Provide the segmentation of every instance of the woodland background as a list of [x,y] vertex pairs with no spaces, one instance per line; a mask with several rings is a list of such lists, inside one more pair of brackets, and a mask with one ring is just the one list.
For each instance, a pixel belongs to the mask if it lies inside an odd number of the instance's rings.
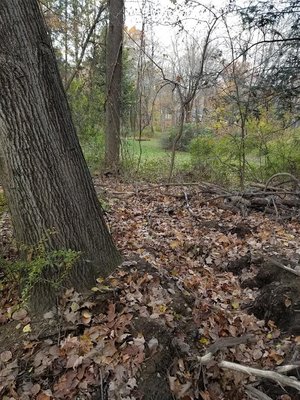
[[[234,2],[220,7],[193,2],[171,2],[167,5],[143,0],[135,4],[128,3],[128,15],[123,26],[122,77],[120,104],[120,162],[122,172],[128,176],[154,180],[171,178],[170,163],[173,164],[171,151],[176,149],[175,173],[193,180],[201,178],[241,188],[248,182],[261,182],[278,172],[288,172],[297,176],[299,172],[299,8],[296,2],[270,3],[262,2],[240,5]],[[103,5],[98,9],[93,1],[49,1],[44,3],[44,13],[53,38],[61,73],[72,109],[73,118],[90,168],[94,171],[103,170],[105,149],[105,111],[107,103],[106,66],[107,8]],[[138,26],[126,26],[126,20],[131,21],[134,13]],[[158,29],[159,24],[170,27],[167,31]],[[169,32],[169,40],[159,36],[160,32],[165,35]]]

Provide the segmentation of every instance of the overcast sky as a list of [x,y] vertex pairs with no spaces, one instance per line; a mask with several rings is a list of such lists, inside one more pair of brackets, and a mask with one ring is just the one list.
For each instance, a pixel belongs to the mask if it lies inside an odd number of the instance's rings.
[[[177,0],[178,5],[184,7],[177,12],[176,5],[170,0],[125,0],[126,12],[126,23],[127,27],[137,26],[135,27],[141,30],[142,22],[142,12],[146,17],[146,32],[148,36],[152,25],[152,29],[155,37],[166,51],[170,48],[172,41],[178,40],[179,27],[169,25],[177,20],[179,18],[185,31],[190,35],[196,38],[199,38],[206,33],[207,29],[206,21],[211,20],[212,14],[208,11],[203,14],[203,7],[189,7],[184,6],[185,0]],[[213,7],[217,11],[221,6],[225,4],[225,0],[207,0],[199,1],[195,0],[190,2],[192,5],[203,4],[209,8]]]

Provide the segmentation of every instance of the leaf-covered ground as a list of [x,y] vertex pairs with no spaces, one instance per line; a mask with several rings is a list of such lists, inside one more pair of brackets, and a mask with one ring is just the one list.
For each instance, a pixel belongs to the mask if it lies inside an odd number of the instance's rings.
[[[243,400],[267,393],[270,399],[290,400],[300,398],[297,389],[233,370],[224,367],[221,362],[225,360],[257,369],[276,370],[286,364],[297,364],[300,338],[296,333],[277,326],[269,313],[257,318],[250,311],[259,292],[252,279],[261,268],[261,260],[265,257],[297,263],[300,257],[300,225],[296,218],[286,222],[272,216],[252,212],[247,215],[231,211],[220,197],[213,201],[214,194],[205,193],[198,186],[150,187],[124,184],[110,180],[95,184],[113,237],[124,256],[124,263],[105,281],[100,276],[96,286],[83,296],[69,289],[61,300],[59,316],[49,311],[39,321],[31,319],[26,310],[20,303],[14,285],[6,285],[4,273],[0,270],[2,282],[0,308],[0,399],[133,399],[201,399],[205,400],[230,399]],[[9,216],[3,215],[1,224],[2,252],[11,257]],[[284,292],[283,306],[287,315],[294,306],[295,299]],[[299,277],[287,272],[295,282]],[[297,377],[297,368],[290,372]]]

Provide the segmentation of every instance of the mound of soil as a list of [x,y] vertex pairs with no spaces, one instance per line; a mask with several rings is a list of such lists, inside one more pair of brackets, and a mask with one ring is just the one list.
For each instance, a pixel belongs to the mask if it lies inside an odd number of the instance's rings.
[[274,321],[281,331],[291,335],[300,335],[300,277],[289,271],[287,271],[278,265],[288,266],[288,261],[284,259],[275,260],[270,258],[261,262],[257,275],[251,280],[245,281],[242,285],[250,287],[256,287],[260,289],[260,293],[253,303],[249,307],[248,311],[251,312],[260,319],[270,320]]

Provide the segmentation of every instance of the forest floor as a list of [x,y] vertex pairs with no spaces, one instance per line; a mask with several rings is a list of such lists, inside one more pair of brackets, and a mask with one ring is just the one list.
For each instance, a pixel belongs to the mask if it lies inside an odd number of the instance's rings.
[[[0,269],[0,398],[29,400],[74,399],[145,399],[260,400],[300,400],[300,386],[298,367],[300,368],[300,279],[299,275],[300,243],[299,210],[287,219],[280,216],[278,210],[273,214],[248,210],[243,212],[225,203],[222,196],[215,195],[200,185],[173,186],[145,185],[132,185],[112,180],[96,180],[95,184],[113,237],[126,260],[106,281],[99,277],[97,284],[88,294],[80,295],[70,289],[63,295],[58,318],[50,311],[39,320],[30,317],[18,297],[16,285],[6,283],[5,272]],[[3,213],[0,226],[2,255],[11,256],[11,229],[8,215]]]

